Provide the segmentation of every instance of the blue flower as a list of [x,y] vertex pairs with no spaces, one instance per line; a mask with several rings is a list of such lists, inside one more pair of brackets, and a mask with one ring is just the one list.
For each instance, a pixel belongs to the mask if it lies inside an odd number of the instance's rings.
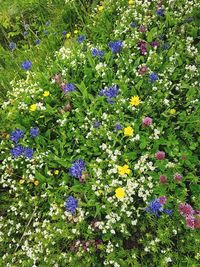
[[34,127],[30,129],[30,133],[31,137],[37,137],[39,133],[39,128],[38,127]]
[[9,47],[11,51],[15,50],[16,46],[17,45],[13,42],[10,42]]
[[68,212],[70,212],[71,214],[75,214],[74,213],[76,209],[78,204],[78,200],[73,197],[74,196],[69,196],[65,202],[64,205]]
[[23,149],[25,150],[23,152],[25,157],[31,159],[33,156],[34,150],[31,148],[27,147]]
[[105,52],[96,48],[93,48],[91,52],[92,54],[92,56],[102,58],[104,56]]
[[104,89],[102,89],[99,93],[99,95],[102,96],[106,96],[108,103],[113,104],[114,102],[113,98],[116,98],[119,92],[119,90],[118,86],[115,85],[108,88]]
[[18,143],[19,139],[23,138],[24,136],[24,132],[23,131],[19,129],[15,129],[15,130],[11,132],[10,136],[10,140],[11,140],[16,143]]
[[86,38],[86,36],[85,35],[82,35],[78,36],[78,42],[79,44],[83,43]]
[[165,209],[164,208],[163,213],[164,213],[168,215],[172,215],[173,214],[173,210]]
[[24,31],[23,35],[26,36],[28,35],[28,32],[26,31]]
[[160,16],[164,16],[164,9],[160,8],[162,9],[158,9],[156,12],[156,14]]
[[16,158],[22,155],[24,151],[24,148],[20,145],[15,146],[12,150],[11,148],[11,155],[15,158]]
[[51,22],[49,21],[48,21],[44,24],[47,26],[49,26]]
[[162,47],[162,51],[163,49],[164,51],[169,49],[170,45],[168,43],[164,43]]
[[69,83],[65,84],[62,88],[64,92],[76,91],[75,90],[75,85],[72,83]]
[[21,65],[22,69],[26,70],[27,72],[32,66],[32,62],[28,60],[24,61]]
[[159,216],[159,212],[162,212],[163,210],[163,206],[159,201],[158,199],[154,200],[152,202],[148,202],[148,207],[146,209],[147,212],[151,214],[156,215],[158,218]]
[[68,32],[64,30],[62,33],[62,34],[64,37],[67,33]]
[[41,39],[37,39],[35,43],[37,44],[35,45],[39,45],[41,41],[39,40]]
[[130,25],[131,27],[136,28],[137,26],[137,22],[133,21]]
[[113,41],[115,42],[110,42],[109,45],[109,47],[113,53],[119,53],[120,52],[123,45],[123,42],[121,41]]
[[70,175],[76,178],[81,178],[82,174],[82,172],[86,170],[85,164],[83,160],[81,159],[76,160],[74,163],[73,163],[71,168],[69,170]]
[[149,76],[150,82],[152,83],[156,81],[157,79],[158,81],[158,75],[155,73],[151,73]]
[[118,131],[122,129],[123,128],[120,124],[116,124],[115,129]]
[[95,128],[99,128],[100,125],[98,121],[96,119],[93,123],[93,127]]

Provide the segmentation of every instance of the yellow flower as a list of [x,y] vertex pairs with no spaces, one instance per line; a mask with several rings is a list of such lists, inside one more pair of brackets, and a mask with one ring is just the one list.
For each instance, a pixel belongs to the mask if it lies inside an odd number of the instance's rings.
[[22,184],[26,181],[22,179],[21,179],[19,182],[19,184]]
[[130,101],[130,105],[133,106],[138,106],[140,104],[140,100],[138,96],[134,96],[132,97],[131,97]]
[[50,92],[48,91],[44,91],[43,95],[44,97],[48,97],[50,94]]
[[72,33],[67,33],[66,37],[69,38],[70,38],[71,34]]
[[38,186],[39,185],[39,181],[37,180],[35,180],[34,183],[35,186]]
[[121,175],[130,174],[131,170],[130,170],[128,165],[123,165],[125,166],[118,166],[118,173]]
[[173,115],[177,112],[176,111],[175,109],[170,109],[170,111],[169,111],[171,115]]
[[32,104],[30,107],[30,111],[36,111],[37,109],[37,105],[36,104]]
[[78,30],[74,30],[74,34],[77,34],[78,32]]
[[7,134],[6,137],[6,139],[9,139],[10,135],[11,134]]
[[125,190],[122,188],[120,187],[116,189],[115,192],[115,196],[119,199],[124,198],[125,194]]
[[129,0],[128,3],[130,5],[131,5],[135,2],[133,0]]
[[59,170],[55,170],[54,173],[56,175],[60,174],[59,173]]
[[128,126],[129,127],[124,128],[124,135],[127,136],[133,136],[134,131],[132,127]]
[[105,8],[103,6],[99,6],[98,9],[100,11],[101,11]]

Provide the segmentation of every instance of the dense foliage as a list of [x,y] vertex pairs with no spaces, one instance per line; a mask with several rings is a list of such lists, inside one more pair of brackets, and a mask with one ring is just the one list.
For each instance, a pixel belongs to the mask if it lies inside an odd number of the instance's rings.
[[[1,175],[0,266],[46,267],[83,266],[145,267],[184,266],[198,267],[200,260],[200,230],[199,139],[199,52],[200,48],[198,34],[200,5],[197,0],[154,1],[142,0],[106,0],[100,5],[92,7],[89,15],[79,25],[60,34],[56,43],[52,32],[41,37],[35,46],[26,47],[26,40],[15,40],[10,43],[10,55],[15,69],[6,100],[2,100],[1,119],[1,162],[0,171]],[[63,45],[59,50],[52,50],[63,41]],[[9,58],[5,70],[11,64]],[[22,53],[23,57],[17,55]]]

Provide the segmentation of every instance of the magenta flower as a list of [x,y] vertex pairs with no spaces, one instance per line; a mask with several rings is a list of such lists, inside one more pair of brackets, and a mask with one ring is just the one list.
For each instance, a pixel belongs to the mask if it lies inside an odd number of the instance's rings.
[[141,54],[144,55],[146,54],[147,50],[147,42],[146,41],[142,41],[142,40],[138,42],[138,45],[140,49]]
[[174,176],[174,180],[177,181],[181,181],[182,177],[182,175],[178,173],[177,172]]
[[139,31],[142,32],[146,32],[147,29],[146,28],[144,25],[142,25],[139,27]]
[[194,224],[194,228],[196,229],[200,229],[200,219],[196,218],[195,217]]
[[162,174],[159,178],[160,183],[163,184],[167,183],[167,177],[163,175]]
[[141,66],[138,71],[138,72],[140,75],[144,75],[148,70],[147,66]]
[[157,151],[159,152],[156,152],[155,157],[157,160],[161,160],[165,159],[165,152],[161,151]]
[[195,225],[195,218],[191,216],[187,216],[189,217],[186,217],[186,224],[188,228],[194,229]]
[[192,216],[194,214],[194,210],[193,210],[192,206],[186,203],[181,203],[179,206],[179,211],[181,215],[185,217]]
[[148,117],[145,117],[143,120],[143,126],[150,126],[152,123],[152,118]]
[[162,197],[158,197],[160,198],[158,199],[160,204],[164,205],[165,203],[166,205],[167,199],[165,196],[160,196]]

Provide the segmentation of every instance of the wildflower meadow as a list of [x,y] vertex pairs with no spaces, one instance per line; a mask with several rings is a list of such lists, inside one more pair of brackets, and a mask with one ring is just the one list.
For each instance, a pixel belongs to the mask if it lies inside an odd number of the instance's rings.
[[95,1],[69,0],[13,1],[7,0],[2,5],[0,20],[1,43],[0,88],[0,154],[0,267],[196,267],[200,267],[200,170],[199,157],[200,129],[199,80],[200,48],[199,37],[200,15],[200,3],[196,0],[115,0]]

